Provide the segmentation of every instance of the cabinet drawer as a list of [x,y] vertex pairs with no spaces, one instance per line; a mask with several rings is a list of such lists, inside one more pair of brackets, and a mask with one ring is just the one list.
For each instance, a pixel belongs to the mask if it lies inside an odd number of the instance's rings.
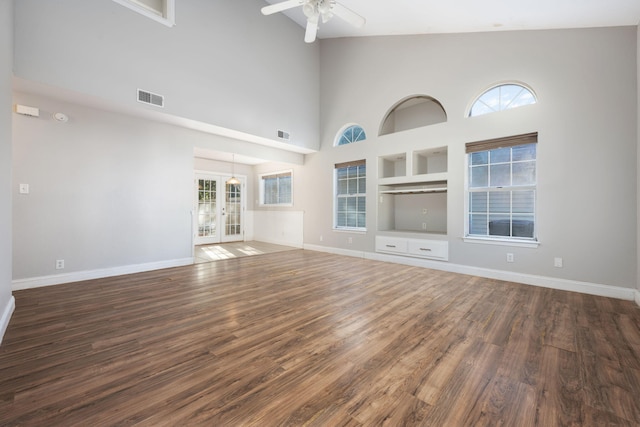
[[416,256],[446,260],[448,260],[448,242],[444,241],[430,240],[408,240],[407,245],[407,252],[409,255]]
[[384,252],[401,253],[406,254],[407,250],[407,240],[403,238],[398,238],[383,236],[376,236],[376,251]]

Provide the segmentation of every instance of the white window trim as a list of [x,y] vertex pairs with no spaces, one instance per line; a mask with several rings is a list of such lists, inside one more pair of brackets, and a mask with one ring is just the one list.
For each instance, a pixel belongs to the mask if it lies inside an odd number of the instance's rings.
[[[277,171],[273,172],[265,173],[258,175],[259,191],[259,206],[270,207],[294,207],[294,183],[293,172],[292,168],[287,170]],[[264,189],[264,182],[263,178],[271,176],[288,173],[291,175],[291,203],[264,203],[265,198]]]
[[523,82],[514,80],[507,80],[509,81],[504,81],[493,84],[487,87],[481,91],[470,101],[465,110],[465,118],[475,118],[485,116],[489,114],[478,115],[480,116],[472,116],[471,114],[473,107],[478,100],[487,92],[500,86],[509,85],[517,85],[522,87],[528,90],[533,96],[535,100],[535,103],[530,105],[534,105],[538,104],[538,96],[531,86]]
[[[337,170],[339,169],[334,167],[333,172],[333,209],[333,231],[343,232],[358,233],[365,234],[367,231],[367,227],[349,227],[338,227],[337,224],[337,186]],[[364,193],[358,193],[360,194],[364,194],[366,199],[366,192]],[[364,212],[367,214],[367,211]],[[365,163],[366,166],[366,160]]]
[[[337,147],[347,146],[357,142],[365,141],[367,137],[366,136],[366,131],[363,126],[357,123],[348,123],[341,128],[334,138],[334,142],[332,146]],[[365,135],[365,138],[361,140],[357,141],[352,141],[351,143],[347,144],[340,145],[339,143],[345,131],[354,126],[360,127]]]
[[[499,236],[494,237],[488,236],[478,236],[469,234],[469,195],[471,192],[469,188],[469,154],[465,152],[465,156],[464,199],[464,235],[462,239],[464,243],[483,244],[518,247],[537,248],[540,244],[538,237],[538,211],[537,200],[534,215],[534,223],[535,237],[531,239],[507,238]],[[538,177],[538,166],[537,149],[536,152],[536,182]],[[532,188],[535,188],[537,198],[537,184]]]
[[175,0],[165,0],[165,5],[166,9],[163,14],[159,14],[154,10],[134,0],[112,0],[115,2],[146,17],[162,24],[168,27],[172,27],[175,26]]
[[[495,245],[516,247],[537,248],[541,243],[537,240],[528,240],[510,239],[486,237],[472,236],[466,236],[461,239],[466,243]],[[465,227],[468,228],[468,219]]]

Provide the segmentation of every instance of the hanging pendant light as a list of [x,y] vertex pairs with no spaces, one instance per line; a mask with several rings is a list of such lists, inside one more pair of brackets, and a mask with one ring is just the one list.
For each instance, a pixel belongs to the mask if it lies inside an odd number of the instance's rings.
[[240,184],[240,180],[239,179],[235,177],[235,155],[233,152],[232,157],[232,174],[231,178],[226,181],[226,184],[232,185],[236,185]]

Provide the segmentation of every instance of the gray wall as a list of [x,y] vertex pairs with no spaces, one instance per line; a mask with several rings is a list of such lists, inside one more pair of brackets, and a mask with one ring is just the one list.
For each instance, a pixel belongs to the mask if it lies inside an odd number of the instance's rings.
[[[373,251],[376,226],[376,156],[442,145],[449,146],[448,227],[451,263],[631,288],[635,288],[637,259],[636,244],[636,126],[637,118],[636,27],[621,28],[362,38],[323,40],[321,46],[321,151],[306,157],[305,243],[363,251]],[[539,131],[538,168],[538,219],[540,246],[536,249],[464,243],[464,144],[469,141]],[[332,231],[332,169],[335,162],[366,158],[368,167],[367,234],[354,234]],[[380,137],[376,133],[386,112],[399,100],[418,94],[432,96],[441,102],[448,114],[448,122]],[[466,110],[473,99],[489,86],[506,80],[517,80],[530,85],[538,95],[538,105],[470,119],[465,117]],[[335,134],[344,124],[354,121],[365,127],[369,140],[340,147],[332,147]],[[553,257],[564,257],[564,268],[553,267]],[[515,263],[507,264],[505,258],[507,252],[515,253]]]
[[[13,102],[40,108],[40,118],[13,114],[13,179],[16,184],[25,183],[30,185],[30,195],[13,192],[13,278],[17,280],[35,278],[64,273],[70,273],[187,259],[192,255],[192,234],[191,211],[194,201],[194,170],[198,169],[231,174],[232,167],[230,163],[208,161],[194,158],[194,147],[262,156],[270,158],[279,156],[296,160],[301,156],[279,150],[89,107],[43,96],[16,92]],[[236,165],[235,171],[252,179],[252,168],[245,165]],[[63,112],[70,117],[67,123],[56,122],[51,115],[56,112]],[[65,259],[65,270],[55,270],[56,259]],[[251,201],[254,194],[249,190],[248,196]]]
[[292,145],[313,148],[318,147],[318,119],[319,63],[318,46],[305,44],[303,40],[303,29],[281,14],[265,17],[259,11],[266,4],[260,0],[192,0],[176,3],[176,27],[168,28],[111,1],[58,0],[54,1],[22,0],[16,3],[15,42],[15,74],[22,78],[98,97],[123,106],[137,106],[136,92],[138,88],[165,95],[166,113],[276,140],[277,128],[290,132]]
[[[637,31],[637,74],[638,96],[637,103],[638,101],[637,134],[638,143],[637,147],[638,151],[637,176],[637,192],[640,193],[640,22]],[[637,213],[638,217],[638,228],[637,247],[640,247],[640,195],[638,201]],[[638,250],[638,257],[637,262],[638,274],[637,287],[640,292],[640,250]],[[640,294],[637,294],[636,300],[640,305]]]
[[12,255],[11,240],[12,230],[11,226],[12,222],[11,192],[12,188],[11,171],[11,153],[12,149],[11,136],[11,88],[13,53],[13,0],[0,0],[0,342],[10,314],[9,310],[12,303],[11,283],[12,279]]

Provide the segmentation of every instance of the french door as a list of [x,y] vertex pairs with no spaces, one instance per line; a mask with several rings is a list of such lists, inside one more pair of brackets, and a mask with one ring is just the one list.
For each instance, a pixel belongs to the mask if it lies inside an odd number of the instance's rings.
[[194,245],[211,244],[244,240],[244,197],[245,181],[244,177],[240,177],[240,184],[229,184],[225,182],[228,177],[204,174],[197,174],[195,179],[196,187]]

